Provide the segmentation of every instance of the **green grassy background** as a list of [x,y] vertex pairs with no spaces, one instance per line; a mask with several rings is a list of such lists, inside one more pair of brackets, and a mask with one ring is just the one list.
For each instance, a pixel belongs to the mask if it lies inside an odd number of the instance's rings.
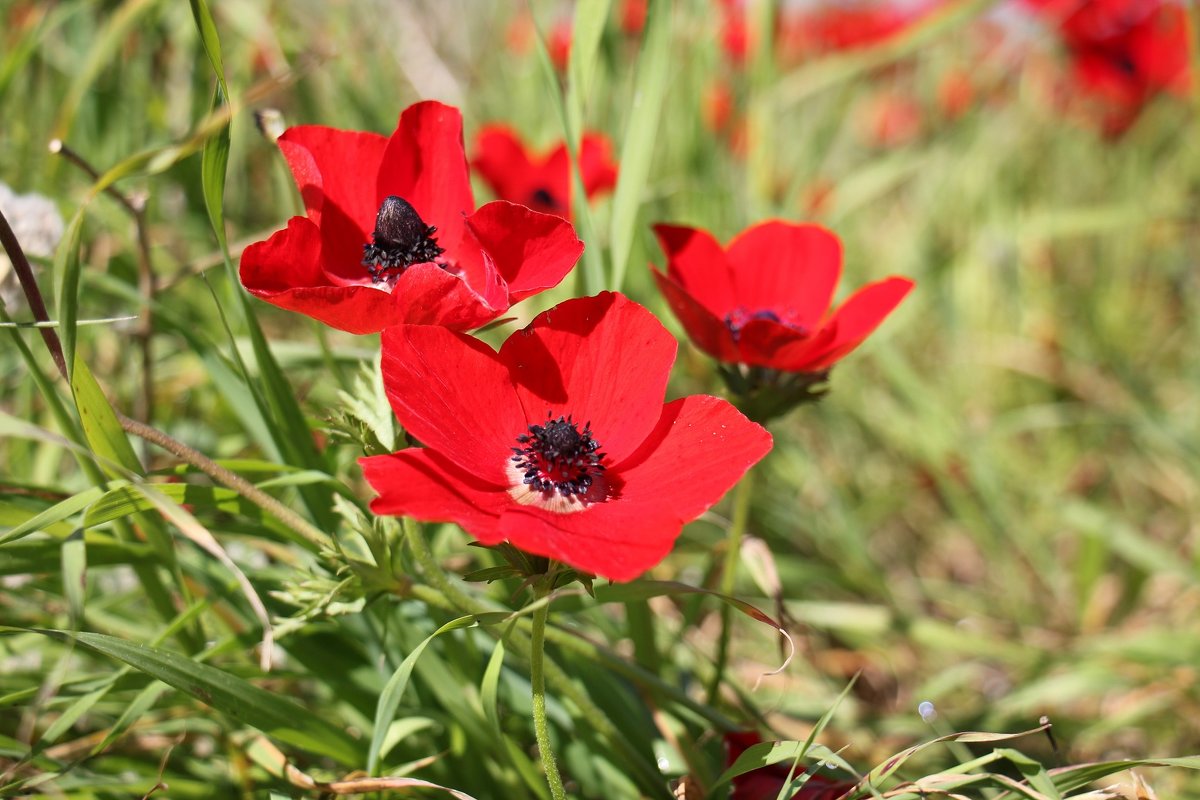
[[[713,713],[743,723],[754,706],[782,737],[803,739],[856,672],[862,675],[820,739],[862,770],[913,742],[950,730],[1021,731],[1050,716],[1059,750],[1040,738],[1019,745],[1047,766],[1108,758],[1178,756],[1200,751],[1200,332],[1199,328],[1200,132],[1193,106],[1179,99],[1153,104],[1128,134],[1113,142],[1049,109],[1035,72],[979,60],[965,31],[986,3],[937,21],[893,48],[901,68],[869,69],[874,53],[782,69],[761,58],[734,80],[750,118],[751,154],[739,157],[702,124],[704,93],[725,67],[708,3],[678,3],[651,53],[608,23],[593,61],[590,89],[562,102],[537,51],[514,55],[504,40],[512,9],[495,3],[246,2],[213,3],[234,112],[223,209],[232,250],[267,236],[299,208],[285,167],[241,100],[259,87],[287,121],[390,132],[402,107],[428,96],[461,106],[468,130],[502,119],[540,144],[561,137],[565,112],[646,157],[648,176],[590,211],[590,273],[518,308],[522,319],[594,282],[611,287],[611,238],[636,211],[623,289],[680,331],[650,282],[646,263],[662,261],[647,225],[661,220],[705,226],[723,240],[761,218],[815,219],[839,233],[846,251],[843,291],[893,273],[914,277],[918,288],[864,348],[834,370],[830,397],[773,425],[777,448],[760,468],[748,531],[766,544],[784,590],[778,599],[746,568],[736,594],[790,620],[799,657],[745,700],[729,693]],[[265,678],[256,671],[257,623],[226,571],[187,542],[156,550],[145,514],[126,533],[99,525],[82,548],[68,548],[78,515],[0,548],[0,624],[93,631],[189,654],[304,704],[311,714],[369,736],[379,690],[402,658],[453,613],[386,593],[412,569],[391,527],[374,539],[380,575],[326,604],[344,557],[312,552],[251,506],[195,496],[192,509],[242,565],[276,617],[292,617],[283,666]],[[331,475],[360,501],[369,495],[352,465],[362,448],[331,431],[350,394],[378,407],[358,375],[374,359],[377,337],[350,337],[254,301],[251,307],[325,452],[304,464],[248,399],[263,383],[240,375],[222,318],[254,373],[253,343],[206,214],[201,158],[193,154],[118,181],[121,193],[143,193],[156,275],[152,422],[211,457],[293,464]],[[6,4],[0,7],[0,181],[54,197],[69,221],[92,181],[46,147],[57,136],[103,171],[138,152],[187,141],[209,111],[215,81],[188,4],[149,0]],[[248,759],[238,723],[112,662],[28,633],[0,637],[0,769],[37,752],[0,782],[63,773],[29,796],[119,797],[144,795],[162,769],[172,797],[293,796]],[[479,629],[442,636],[419,659],[386,768],[441,754],[417,774],[484,797],[534,797],[525,667],[510,655],[489,693],[484,671],[495,641]],[[14,418],[66,434],[11,337],[0,350],[0,406],[9,417],[0,446],[0,527],[13,525],[94,483],[63,445],[15,428]],[[637,749],[715,775],[719,727],[585,656],[562,649],[559,657]],[[120,205],[102,195],[86,207],[79,253],[79,319],[138,314],[136,227]],[[712,600],[653,600],[658,675],[693,696],[710,671],[717,626]],[[552,706],[566,766],[590,796],[632,796],[630,761],[575,708]],[[116,407],[131,414],[142,386],[132,322],[79,328],[77,349]],[[901,147],[876,148],[862,132],[863,107],[882,89],[911,92],[928,110],[923,134]],[[655,576],[701,583],[723,541],[728,502],[691,527]],[[770,630],[738,621],[730,668],[744,690],[781,659]],[[963,63],[992,98],[951,123],[934,112],[937,80]],[[625,652],[630,646],[620,606],[587,607],[559,620]],[[436,554],[456,573],[494,563],[449,525],[430,532]],[[707,358],[684,343],[672,392],[720,391]],[[332,532],[327,480],[276,494]],[[146,567],[189,612],[171,626],[147,604],[145,578],[129,562]],[[1186,771],[1154,772],[1162,797],[1200,796]],[[932,748],[909,765],[909,778],[944,767],[965,755]],[[657,129],[633,98],[660,78],[663,92]],[[693,743],[674,752],[649,715],[646,700],[666,708],[666,730]],[[110,752],[88,754],[131,706],[137,713]],[[18,333],[47,375],[53,368],[36,333]],[[805,200],[820,181],[836,188],[816,217]],[[42,263],[42,290],[52,297],[64,271]],[[549,2],[534,7],[544,29],[566,10]],[[915,712],[924,699],[940,711],[933,730]],[[476,588],[507,604],[515,584]],[[177,462],[150,450],[149,469],[165,470]],[[257,481],[270,476],[262,463],[242,470]],[[85,557],[87,588],[75,586]]]

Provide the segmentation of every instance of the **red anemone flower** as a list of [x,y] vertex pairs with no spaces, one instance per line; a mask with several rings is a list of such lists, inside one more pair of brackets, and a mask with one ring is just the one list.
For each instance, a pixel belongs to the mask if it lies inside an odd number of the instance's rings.
[[403,112],[392,137],[311,125],[289,128],[277,139],[305,202],[307,217],[293,217],[286,228],[244,250],[240,271],[242,283],[254,296],[352,333],[371,333],[399,323],[437,324],[464,331],[491,322],[516,302],[558,284],[582,254],[583,246],[567,221],[500,200],[475,209],[462,139],[462,120],[458,109],[430,101],[413,105]]
[[706,231],[681,226],[659,225],[654,227],[669,263],[666,274],[654,269],[654,277],[679,320],[698,347],[722,362],[760,366],[783,372],[817,373],[826,370],[860,344],[880,324],[914,286],[908,278],[890,277],[862,288],[831,313],[829,307],[842,270],[841,242],[829,231],[817,225],[769,221],[746,229],[724,248]]
[[370,504],[374,513],[403,515],[426,521],[454,521],[485,545],[508,541],[514,546],[614,580],[630,580],[659,562],[670,550],[682,527],[716,502],[771,447],[771,436],[720,398],[698,395],[662,403],[677,343],[648,310],[616,293],[565,301],[508,338],[497,353],[476,339],[435,326],[403,325],[383,331],[383,382],[398,420],[410,434],[427,446],[359,460],[367,480],[380,495]]
[[[755,769],[733,778],[730,800],[775,800],[791,778],[803,774],[805,770],[798,768],[793,771],[790,762],[775,764]],[[790,796],[790,800],[838,800],[857,785],[853,782],[835,780],[819,774],[812,774],[796,793]],[[731,766],[743,752],[751,746],[763,741],[756,732],[732,732],[725,735],[726,765]]]
[[[494,124],[486,126],[477,133],[471,164],[499,198],[524,205],[536,211],[570,218],[571,183],[569,156],[564,142],[544,154],[532,154],[511,127]],[[586,196],[590,199],[614,188],[618,169],[613,159],[611,142],[601,133],[587,133],[582,138],[579,151],[580,172]]]
[[1179,3],[1154,0],[1095,0],[1088,2],[1073,0],[1026,0],[1057,27],[1072,59],[1072,95],[1081,98],[1085,109],[1098,112],[1104,131],[1111,135],[1119,135],[1134,122],[1147,102],[1164,91],[1186,96],[1191,87],[1189,18],[1186,8]]

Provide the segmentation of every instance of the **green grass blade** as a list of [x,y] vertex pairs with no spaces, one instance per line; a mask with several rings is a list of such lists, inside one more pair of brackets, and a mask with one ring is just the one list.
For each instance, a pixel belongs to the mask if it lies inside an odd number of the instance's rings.
[[670,57],[671,2],[667,0],[650,0],[642,48],[639,58],[626,131],[621,153],[618,179],[613,197],[610,242],[612,266],[608,288],[618,291],[622,288],[632,250],[638,214],[648,181],[655,144],[659,138],[659,126],[667,82]]
[[80,255],[80,246],[82,226],[85,215],[86,205],[80,207],[70,222],[56,253],[55,260],[55,273],[57,281],[58,334],[62,345],[64,359],[68,370],[72,369],[74,362],[74,354],[77,335],[78,303],[78,290],[81,266]]
[[[542,33],[539,28],[535,44],[541,71],[546,79],[548,96],[560,120],[571,161],[572,207],[575,211],[573,223],[585,245],[579,274],[585,295],[596,294],[604,289],[603,259],[597,246],[586,197],[583,193],[583,184],[578,162],[578,145],[582,130],[582,105],[580,99],[578,111],[569,110],[572,97],[569,89],[566,99],[561,90],[558,73],[549,55]],[[595,8],[585,9],[588,19],[582,23],[590,27],[594,23],[589,19],[595,12]],[[576,53],[573,43],[571,62],[586,59],[585,55]],[[584,3],[590,7],[595,3]],[[581,24],[577,17],[576,25]]]
[[30,534],[61,522],[86,508],[105,494],[109,486],[128,485],[123,480],[106,486],[91,487],[60,501],[0,535],[0,545],[20,539]]
[[289,699],[273,694],[229,673],[170,651],[144,646],[106,635],[86,632],[76,633],[58,630],[37,630],[42,634],[66,642],[74,642],[97,653],[123,662],[193,697],[236,720],[281,741],[312,752],[330,757],[347,766],[357,766],[361,761],[361,746],[344,731]]
[[417,661],[430,642],[445,632],[474,625],[478,623],[475,617],[469,615],[454,619],[443,625],[413,649],[396,670],[388,681],[379,697],[375,719],[374,729],[368,753],[367,771],[370,776],[378,775],[380,755],[389,728]]

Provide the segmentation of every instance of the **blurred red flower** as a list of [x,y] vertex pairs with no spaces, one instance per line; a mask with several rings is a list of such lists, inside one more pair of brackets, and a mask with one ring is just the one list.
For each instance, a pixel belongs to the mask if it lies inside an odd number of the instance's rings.
[[670,550],[682,527],[716,502],[771,447],[771,436],[722,399],[697,395],[662,404],[677,342],[647,310],[617,293],[562,302],[510,337],[497,353],[476,339],[438,327],[405,325],[383,331],[383,381],[399,423],[426,446],[359,460],[367,480],[380,495],[370,504],[374,513],[404,515],[427,521],[455,521],[482,543],[492,545],[507,540],[516,547],[615,580],[630,580],[659,562]]
[[[750,771],[734,778],[730,800],[775,800],[789,781],[790,763],[779,763]],[[789,800],[837,800],[857,785],[853,782],[834,780],[819,774],[812,774],[799,790]],[[746,749],[763,741],[756,732],[734,732],[725,734],[726,766],[731,766]],[[790,777],[803,774],[804,770],[798,768]]]
[[277,139],[302,195],[308,216],[291,218],[286,228],[244,250],[239,275],[248,292],[278,306],[304,313],[334,327],[361,335],[402,323],[436,324],[464,331],[492,321],[516,302],[558,284],[582,254],[583,246],[567,221],[500,200],[475,209],[462,139],[462,122],[459,110],[430,100],[405,109],[392,136],[315,126],[291,127]]
[[[536,211],[570,218],[570,164],[565,142],[542,154],[535,154],[529,151],[516,133],[505,125],[487,125],[476,136],[471,164],[498,198],[525,205]],[[586,196],[590,199],[615,187],[618,167],[613,160],[611,143],[604,134],[590,133],[582,137],[579,153],[579,165]]]
[[1027,0],[1044,18],[1056,27],[1071,58],[1072,98],[1078,98],[1087,109],[1097,112],[1105,133],[1119,135],[1135,121],[1145,104],[1160,93],[1169,92],[1184,95],[1190,91],[1192,77],[1190,69],[1191,49],[1188,12],[1180,3],[1155,0]]
[[619,10],[620,27],[623,33],[629,36],[637,36],[641,34],[644,28],[648,12],[648,0],[623,0]]
[[573,35],[573,21],[569,16],[557,20],[550,29],[546,44],[549,56],[556,69],[561,73],[565,73],[568,67]]
[[918,7],[886,1],[864,2],[860,1],[848,3],[828,3],[811,10],[798,10],[784,16],[780,24],[780,47],[786,60],[794,60],[798,57],[835,51],[845,51],[868,47],[885,41],[920,19],[933,7],[931,2]]
[[955,68],[944,73],[939,80],[937,88],[937,97],[938,107],[943,117],[948,120],[955,120],[967,113],[975,102],[975,88],[969,74],[965,69]]
[[706,231],[682,226],[656,225],[655,230],[669,263],[665,274],[655,269],[654,276],[672,309],[696,345],[719,361],[765,367],[783,372],[815,373],[824,371],[861,344],[913,288],[912,280],[893,276],[860,289],[832,313],[829,308],[842,269],[841,243],[834,234],[817,225],[770,221],[746,229],[724,248]]
[[886,88],[873,92],[859,108],[858,122],[865,139],[875,146],[884,148],[899,147],[916,140],[922,134],[924,119],[923,111],[915,99],[895,89]]

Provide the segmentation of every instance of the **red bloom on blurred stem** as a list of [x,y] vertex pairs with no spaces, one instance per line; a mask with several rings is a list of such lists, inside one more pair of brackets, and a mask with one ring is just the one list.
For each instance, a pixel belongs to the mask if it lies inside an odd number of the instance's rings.
[[1187,10],[1179,3],[1156,0],[1026,0],[1056,27],[1072,59],[1073,94],[1081,97],[1085,105],[1098,113],[1105,133],[1119,135],[1135,121],[1145,103],[1163,91],[1186,95],[1191,88],[1189,19]]
[[406,325],[384,330],[382,368],[385,387],[400,424],[427,447],[360,459],[367,480],[379,494],[371,506],[374,513],[404,515],[427,521],[455,521],[485,545],[508,541],[517,548],[616,580],[630,580],[656,564],[669,552],[682,527],[716,502],[771,447],[771,436],[722,399],[695,395],[662,404],[677,343],[649,311],[616,293],[562,302],[510,337],[497,354],[478,340],[437,327]]
[[900,147],[915,140],[921,135],[923,127],[923,112],[916,100],[897,90],[883,89],[873,93],[859,109],[859,122],[864,136],[872,145],[883,148]]
[[644,28],[648,12],[648,0],[623,0],[620,6],[620,27],[623,33],[629,36],[636,36],[641,34]]
[[[779,763],[750,771],[734,778],[730,800],[775,800],[791,778],[804,774],[804,770],[798,768],[792,773],[789,763]],[[790,800],[836,800],[857,785],[853,782],[833,780],[820,774],[812,774],[798,792],[790,796]],[[755,732],[735,732],[725,734],[726,766],[731,766],[746,749],[763,741]]]
[[[512,129],[502,125],[489,125],[480,130],[476,137],[471,164],[499,198],[525,205],[534,210],[570,218],[570,165],[566,144],[561,144],[541,156],[531,153]],[[603,134],[589,133],[582,137],[579,153],[579,165],[586,196],[590,199],[612,189],[616,184],[617,170],[609,140]]]
[[331,326],[354,333],[370,333],[399,323],[437,324],[464,331],[491,322],[515,302],[558,284],[582,254],[583,246],[567,221],[506,202],[492,202],[475,211],[462,140],[462,120],[457,109],[431,101],[414,104],[403,113],[392,137],[318,126],[291,127],[277,140],[303,196],[308,216],[291,218],[286,229],[244,250],[239,274],[249,292],[278,306],[307,314]]
[[829,309],[842,268],[841,244],[834,234],[816,225],[769,221],[742,231],[725,249],[706,231],[682,226],[658,225],[654,227],[669,264],[665,274],[654,269],[655,280],[695,345],[722,362],[760,366],[783,372],[821,373],[861,344],[913,288],[912,280],[893,276],[859,289],[834,312]]
[[921,7],[905,6],[886,0],[876,0],[872,2],[831,3],[812,10],[801,10],[785,16],[780,25],[781,48],[785,53],[785,60],[795,60],[798,56],[864,48],[884,42],[925,16],[933,7],[933,3],[925,3]]
[[546,44],[551,61],[559,72],[565,72],[568,67],[573,35],[573,21],[567,16],[556,21],[550,30]]

